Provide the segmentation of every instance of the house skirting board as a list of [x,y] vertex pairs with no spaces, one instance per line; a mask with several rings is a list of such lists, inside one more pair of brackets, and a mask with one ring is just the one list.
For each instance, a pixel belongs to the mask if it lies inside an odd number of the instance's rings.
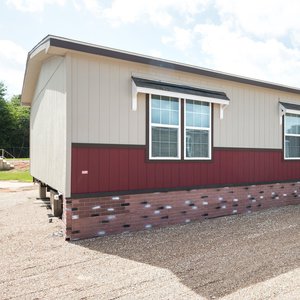
[[133,194],[116,194],[109,196],[94,196],[76,197],[64,199],[63,208],[63,220],[65,223],[65,235],[67,240],[74,240],[142,230],[147,230],[175,224],[185,224],[206,219],[237,214],[250,213],[274,207],[300,204],[300,182],[287,182],[281,183],[241,186],[236,186],[216,188],[208,188],[189,190]]

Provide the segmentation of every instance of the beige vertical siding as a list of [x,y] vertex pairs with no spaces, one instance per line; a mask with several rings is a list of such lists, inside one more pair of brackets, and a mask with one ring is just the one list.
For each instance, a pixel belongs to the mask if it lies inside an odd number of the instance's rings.
[[42,181],[69,197],[69,171],[67,171],[69,164],[67,161],[68,152],[67,154],[67,113],[66,90],[66,68],[65,59],[60,57],[53,57],[45,62],[42,66],[35,92],[35,95],[32,103],[30,124],[31,130],[30,140],[31,148],[31,174],[36,178]]
[[227,94],[230,98],[230,104],[225,111],[224,120],[218,119],[218,107],[215,108],[214,129],[214,146],[219,147],[254,148],[282,149],[282,127],[279,118],[279,106],[278,102],[281,101],[300,104],[300,97],[293,94],[289,94],[268,89],[258,88],[246,85],[237,85],[224,89]]
[[131,71],[126,64],[112,62],[108,59],[88,58],[84,56],[77,56],[73,55],[71,58],[71,88],[72,94],[71,98],[72,106],[72,142],[77,143],[93,143],[116,144],[145,144],[145,95],[139,95],[138,111],[131,111]]
[[282,145],[282,128],[279,121],[278,101],[292,102],[300,104],[300,96],[283,92],[196,75],[167,69],[98,56],[73,54],[69,57],[71,61],[72,143],[138,144],[143,146],[146,142],[145,137],[146,114],[145,95],[139,95],[137,111],[131,111],[131,76],[139,76],[151,79],[173,82],[180,84],[196,86],[201,88],[225,92],[230,99],[230,105],[226,108],[223,119],[219,119],[220,105],[214,105],[214,131],[213,142],[215,147],[259,148],[280,149]]

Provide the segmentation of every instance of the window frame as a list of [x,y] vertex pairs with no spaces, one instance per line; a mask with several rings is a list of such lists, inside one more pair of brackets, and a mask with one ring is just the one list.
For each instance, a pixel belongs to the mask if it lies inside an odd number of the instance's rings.
[[284,116],[283,136],[283,142],[284,156],[284,160],[300,160],[300,156],[298,157],[287,157],[286,154],[286,136],[290,136],[299,137],[300,139],[300,134],[294,134],[286,133],[287,125],[286,126],[287,118],[287,114],[291,115],[295,115],[300,116],[300,110],[298,114],[296,111],[292,113],[288,112],[286,112]]
[[[158,93],[156,94],[149,94],[149,119],[148,123],[149,131],[149,160],[177,160],[175,161],[181,160],[181,113],[182,115],[181,108],[181,99],[176,97],[169,96],[165,96],[165,97],[174,98],[178,99],[178,125],[170,125],[164,124],[152,123],[152,95],[158,95],[161,97],[163,96]],[[174,128],[177,129],[177,150],[178,156],[176,157],[160,157],[152,156],[152,127],[170,128]]]
[[[164,124],[152,123],[152,95],[166,96],[167,95],[162,95],[158,92],[154,94],[148,94],[148,101],[149,105],[148,114],[148,123],[146,127],[148,127],[148,159],[151,161],[208,161],[212,160],[212,131],[213,107],[212,102],[199,100],[169,96],[166,97],[174,98],[178,99],[179,111],[178,109],[179,119],[178,125],[168,125]],[[152,157],[152,127],[173,128],[177,128],[177,139],[178,137],[177,149],[178,157]],[[188,129],[203,130],[208,131],[208,140],[209,146],[208,153],[208,157],[186,157],[186,130]],[[198,127],[186,126],[186,101],[188,100],[204,102],[209,104],[209,127]]]
[[[189,99],[184,99],[184,112],[183,110],[184,118],[184,129],[183,127],[184,133],[183,132],[184,138],[184,155],[183,159],[186,160],[211,160],[212,137],[210,136],[212,136],[211,132],[213,131],[211,130],[212,124],[212,104],[211,102],[201,101]],[[201,102],[205,102],[209,104],[209,128],[201,127],[186,126],[186,104],[187,100],[189,100]],[[202,131],[208,131],[208,157],[188,157],[186,151],[186,133],[187,129],[197,130]]]

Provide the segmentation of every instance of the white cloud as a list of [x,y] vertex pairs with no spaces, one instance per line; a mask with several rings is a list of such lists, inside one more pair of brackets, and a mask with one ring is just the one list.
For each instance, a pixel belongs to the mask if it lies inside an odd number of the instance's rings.
[[39,12],[43,11],[46,5],[53,5],[53,4],[62,6],[63,5],[65,4],[66,0],[8,0],[5,2],[9,5],[13,6],[15,9],[26,12],[30,12],[34,13],[35,12]]
[[19,64],[23,64],[26,59],[27,53],[25,49],[24,49],[20,46],[12,41],[8,40],[0,40],[0,56],[1,60],[6,60]]
[[173,32],[174,33],[170,36],[166,36],[162,37],[162,43],[165,44],[169,44],[173,45],[178,49],[182,51],[184,51],[190,47],[191,47],[192,43],[193,35],[192,31],[190,29],[186,29],[177,27],[174,27]]
[[82,10],[81,2],[77,0],[73,0],[72,2],[75,9],[75,10],[80,11]]
[[[8,4],[19,10],[31,12],[41,12],[49,5],[65,5],[65,9],[75,8],[79,13],[83,11],[87,12],[91,18],[98,17],[114,27],[129,24],[136,26],[148,26],[147,31],[150,36],[144,38],[145,52],[157,57],[161,57],[161,53],[167,53],[158,46],[168,45],[174,47],[170,57],[181,62],[183,58],[193,62],[197,61],[201,66],[251,77],[299,86],[298,77],[300,66],[300,19],[298,15],[300,8],[300,2],[296,0],[285,1],[281,0],[255,0],[249,1],[227,0],[114,0],[107,1],[89,0],[5,0]],[[4,68],[9,72],[9,66],[13,65],[12,70],[21,70],[16,65],[22,63],[14,61],[21,55],[12,55],[6,62],[0,48],[0,76],[5,76]],[[129,29],[124,26],[119,32],[125,32]],[[118,35],[111,38],[118,41]],[[107,31],[111,30],[111,26],[107,26]],[[156,49],[152,49],[154,40]],[[22,62],[25,63],[26,58],[22,58]],[[12,78],[16,75],[7,75]]]
[[12,96],[13,93],[21,93],[21,88],[23,80],[25,64],[26,63],[27,51],[17,44],[9,40],[0,40],[0,80],[3,81],[8,88],[8,96]]
[[203,10],[211,0],[188,0],[184,1],[180,0],[126,0],[128,1],[120,0],[113,0],[110,6],[104,8],[98,1],[92,0],[82,0],[82,3],[85,8],[92,13],[105,18],[110,21],[113,25],[118,26],[122,24],[135,23],[139,21],[150,21],[152,24],[165,27],[169,25],[174,21],[174,12],[189,19],[189,17],[194,15]]
[[160,51],[156,49],[151,49],[153,50],[148,51],[148,54],[153,57],[161,58],[162,56],[161,52]]
[[230,21],[245,32],[252,34],[260,38],[276,38],[281,37],[289,32],[294,30],[299,31],[300,27],[300,17],[299,19],[300,3],[298,0],[291,0],[287,1],[279,0],[257,0],[247,1],[225,0],[216,0],[216,8],[223,21]]
[[[152,23],[156,25],[165,26],[169,25],[172,19],[171,14],[167,12],[164,8],[164,4],[160,7],[156,4],[158,4],[156,0],[152,1],[139,0],[131,0],[127,1],[117,0],[113,0],[110,7],[103,9],[103,16],[110,21],[113,25],[117,26],[125,23],[135,23],[141,20],[148,20]],[[169,5],[165,3],[170,1],[162,0],[164,2],[167,7]]]
[[[171,45],[185,53],[189,48],[189,56],[192,52],[201,66],[226,72],[289,85],[300,86],[299,72],[300,66],[300,19],[297,14],[300,9],[300,2],[293,0],[288,4],[281,0],[255,0],[251,1],[221,0],[214,0],[214,6],[210,6],[208,12],[214,7],[214,14],[219,16],[218,20],[211,18],[204,19],[200,15],[190,16],[194,22],[182,24],[182,28],[176,26],[170,35],[161,37],[162,43]],[[195,22],[199,25],[194,26]]]
[[270,81],[288,84],[298,86],[300,85],[299,73],[300,65],[300,50],[290,49],[276,39],[268,39],[264,41],[258,41],[245,36],[238,32],[231,31],[226,26],[210,25],[196,25],[195,32],[200,35],[198,36],[201,46],[202,54],[207,57],[207,67],[245,76]]
[[83,7],[90,12],[94,13],[92,14],[100,15],[103,9],[101,5],[100,6],[100,1],[94,0],[78,0],[77,2],[80,7],[82,6]]
[[295,31],[291,32],[290,37],[291,42],[293,47],[296,48],[298,48],[296,47],[300,48],[300,29],[299,31]]

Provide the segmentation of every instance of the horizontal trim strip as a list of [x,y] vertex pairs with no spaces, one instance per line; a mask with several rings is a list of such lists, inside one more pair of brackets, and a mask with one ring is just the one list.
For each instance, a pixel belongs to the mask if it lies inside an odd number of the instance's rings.
[[[142,149],[146,148],[146,145],[128,144],[112,144],[92,143],[72,143],[73,148],[74,147],[81,148],[138,148]],[[251,148],[239,147],[241,148],[233,147],[214,147],[211,149],[215,150],[236,151],[276,151],[282,151],[282,149],[278,148]]]
[[134,190],[130,190],[114,192],[107,192],[93,193],[73,194],[72,193],[70,198],[75,198],[73,199],[83,198],[112,196],[123,195],[141,194],[152,193],[163,192],[161,193],[176,191],[185,191],[198,190],[212,188],[236,187],[239,187],[244,186],[244,187],[256,185],[276,184],[287,183],[297,183],[300,181],[292,181],[288,180],[286,181],[276,181],[260,182],[256,182],[236,184],[214,185],[195,186],[172,188],[162,188],[154,189]]
[[146,147],[146,145],[127,144],[111,144],[93,143],[72,143],[72,146],[78,148],[140,148],[142,149]]
[[283,150],[280,148],[249,148],[241,147],[237,148],[233,147],[213,147],[213,150],[217,150],[234,151],[269,151],[276,152],[280,152]]

